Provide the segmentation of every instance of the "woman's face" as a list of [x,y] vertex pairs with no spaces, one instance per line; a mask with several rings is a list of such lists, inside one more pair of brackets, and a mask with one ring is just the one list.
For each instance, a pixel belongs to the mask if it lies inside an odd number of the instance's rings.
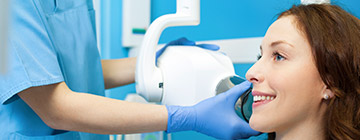
[[266,132],[273,132],[286,131],[290,128],[293,128],[307,121],[312,121],[320,115],[320,107],[324,90],[326,87],[322,81],[315,65],[310,46],[307,40],[297,28],[293,16],[285,16],[274,22],[269,28],[260,47],[261,51],[261,57],[250,69],[246,75],[247,80],[253,83],[253,93],[254,98],[253,109],[253,113],[250,119],[250,126],[257,131]]

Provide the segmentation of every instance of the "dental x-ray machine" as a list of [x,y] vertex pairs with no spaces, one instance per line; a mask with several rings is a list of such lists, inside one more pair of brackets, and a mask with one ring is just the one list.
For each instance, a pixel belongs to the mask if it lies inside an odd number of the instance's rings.
[[159,37],[164,29],[168,27],[175,26],[198,25],[200,22],[200,0],[177,0],[177,10],[176,14],[172,14],[164,15],[156,19],[150,26],[145,34],[137,61],[136,74],[136,92],[150,102],[161,102],[162,104],[173,105],[193,105],[202,100],[223,92],[244,81],[235,74],[233,64],[229,57],[220,52],[207,50],[198,47],[190,46],[184,46],[168,47],[158,60],[158,66],[156,66],[155,61],[156,46],[158,46]]

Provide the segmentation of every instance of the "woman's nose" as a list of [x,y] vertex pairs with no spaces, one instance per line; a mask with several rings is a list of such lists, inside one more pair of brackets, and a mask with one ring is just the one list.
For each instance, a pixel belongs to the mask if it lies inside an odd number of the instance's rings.
[[247,71],[246,75],[246,79],[252,83],[255,84],[260,83],[264,80],[264,76],[263,71],[266,69],[260,65],[259,61],[257,62]]

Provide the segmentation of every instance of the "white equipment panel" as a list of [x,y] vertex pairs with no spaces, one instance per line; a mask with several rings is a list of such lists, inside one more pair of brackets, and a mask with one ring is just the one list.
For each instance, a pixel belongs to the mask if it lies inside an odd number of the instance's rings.
[[123,24],[122,28],[123,30],[122,39],[122,43],[124,47],[131,47],[140,46],[144,37],[145,33],[148,28],[150,24],[150,0],[123,0]]

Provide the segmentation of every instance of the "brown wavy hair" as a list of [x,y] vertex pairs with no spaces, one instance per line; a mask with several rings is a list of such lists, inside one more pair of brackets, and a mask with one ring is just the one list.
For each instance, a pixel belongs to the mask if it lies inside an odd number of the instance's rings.
[[327,101],[328,107],[324,116],[324,121],[325,139],[360,139],[360,54],[360,20],[342,9],[338,6],[327,4],[312,4],[310,5],[302,5],[294,6],[290,9],[280,14],[279,18],[290,15],[295,17],[294,23],[296,24],[298,29],[307,39],[311,47],[317,69],[325,85],[334,93],[334,97]]

